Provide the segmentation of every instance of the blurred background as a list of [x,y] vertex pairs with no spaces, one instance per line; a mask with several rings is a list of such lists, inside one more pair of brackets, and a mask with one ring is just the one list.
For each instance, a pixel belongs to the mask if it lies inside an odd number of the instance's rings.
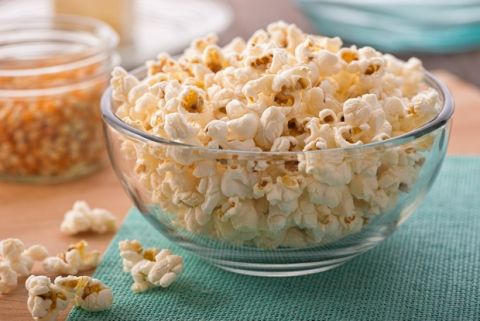
[[192,39],[210,32],[220,33],[221,43],[226,43],[234,36],[249,37],[256,29],[264,27],[269,23],[280,19],[297,24],[303,31],[343,37],[345,42],[373,46],[386,52],[392,52],[403,58],[416,56],[423,60],[428,69],[445,69],[476,85],[480,85],[480,0],[395,0],[391,1],[369,0],[180,0],[101,0],[0,0],[0,19],[50,14],[55,12],[90,16],[101,19],[110,24],[121,36],[119,51],[122,58],[122,65],[130,69],[155,56],[158,52],[167,51],[173,54],[180,52]]
[[[296,24],[305,32],[315,32],[332,36],[340,36],[346,44],[370,45],[385,52],[391,52],[404,59],[415,56],[422,60],[427,69],[444,69],[480,87],[480,1],[476,0],[419,0],[415,1],[409,0],[384,1],[380,0],[333,0],[329,1],[309,0],[300,1],[288,0],[246,0],[224,0],[234,9],[235,16],[231,27],[222,39],[228,39],[237,33],[245,37],[268,22],[280,19]],[[438,9],[438,15],[434,14]],[[434,34],[437,38],[433,39]]]

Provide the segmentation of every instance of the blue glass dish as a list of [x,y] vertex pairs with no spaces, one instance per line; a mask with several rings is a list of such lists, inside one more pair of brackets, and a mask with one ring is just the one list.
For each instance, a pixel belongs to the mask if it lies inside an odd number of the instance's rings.
[[403,52],[407,51],[426,52],[453,52],[469,50],[480,46],[480,1],[411,1],[407,0],[393,1],[377,1],[343,0],[339,1],[325,0],[298,0],[299,6],[310,19],[313,25],[320,34],[332,36],[339,36],[345,40],[356,44],[369,45],[385,51]]

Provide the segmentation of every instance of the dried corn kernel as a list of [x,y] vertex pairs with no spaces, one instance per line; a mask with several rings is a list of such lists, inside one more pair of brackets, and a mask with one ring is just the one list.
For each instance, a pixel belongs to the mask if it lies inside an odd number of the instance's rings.
[[[9,34],[2,46],[18,52],[0,62],[0,179],[41,182],[55,182],[86,174],[100,167],[105,159],[102,125],[99,109],[100,97],[108,83],[110,70],[117,60],[114,54],[115,34],[106,26],[101,26],[103,32],[97,33],[100,24],[91,25],[91,22],[76,20],[71,28],[59,30],[64,23],[54,23],[57,18],[38,19],[26,28],[38,27],[34,33],[25,32],[24,26],[20,23],[9,29]],[[32,51],[24,54],[23,45],[38,42],[40,38],[48,50]],[[48,47],[50,42],[57,43],[61,37],[69,37],[68,42],[72,47],[56,46]],[[20,45],[16,38],[18,34],[25,35]]]

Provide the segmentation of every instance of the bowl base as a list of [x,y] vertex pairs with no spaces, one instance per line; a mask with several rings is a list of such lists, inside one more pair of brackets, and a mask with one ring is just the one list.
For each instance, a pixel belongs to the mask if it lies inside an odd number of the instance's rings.
[[364,251],[347,256],[344,256],[340,258],[324,260],[317,262],[310,262],[290,264],[269,264],[247,263],[238,264],[239,262],[205,259],[210,263],[219,268],[231,272],[250,276],[271,277],[288,277],[308,275],[324,272],[340,266],[346,263],[355,257],[365,252]]
[[303,270],[297,270],[293,271],[287,270],[269,270],[266,266],[265,270],[259,270],[253,269],[235,268],[224,266],[217,264],[213,264],[223,270],[239,274],[247,275],[251,276],[268,277],[289,277],[309,275],[327,271],[335,268],[342,265],[348,261],[343,262],[326,266],[322,266],[317,268],[307,268]]
[[189,234],[183,234],[181,230],[167,229],[168,224],[161,224],[151,215],[144,216],[165,235],[171,241],[207,262],[223,270],[244,275],[267,277],[287,277],[307,275],[328,271],[344,264],[356,257],[374,248],[387,238],[401,224],[402,220],[396,220],[388,222],[377,221],[372,223],[368,229],[333,242],[325,244],[314,245],[303,248],[278,248],[274,250],[270,250],[245,246],[237,247]]

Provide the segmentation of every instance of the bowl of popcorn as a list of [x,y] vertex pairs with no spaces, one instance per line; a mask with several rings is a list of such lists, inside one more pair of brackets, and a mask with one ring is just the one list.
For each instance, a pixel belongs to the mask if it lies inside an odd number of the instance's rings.
[[423,68],[420,60],[413,58],[405,62],[369,47],[343,47],[340,39],[307,34],[294,25],[278,22],[257,31],[246,41],[236,38],[222,48],[213,35],[197,40],[177,59],[161,53],[157,59],[130,73],[118,68],[113,71],[111,86],[103,96],[102,111],[110,157],[115,171],[140,212],[168,239],[223,269],[240,273],[265,276],[289,276],[321,272],[338,266],[379,244],[412,214],[425,196],[437,175],[446,152],[454,107],[451,96],[445,86]]

